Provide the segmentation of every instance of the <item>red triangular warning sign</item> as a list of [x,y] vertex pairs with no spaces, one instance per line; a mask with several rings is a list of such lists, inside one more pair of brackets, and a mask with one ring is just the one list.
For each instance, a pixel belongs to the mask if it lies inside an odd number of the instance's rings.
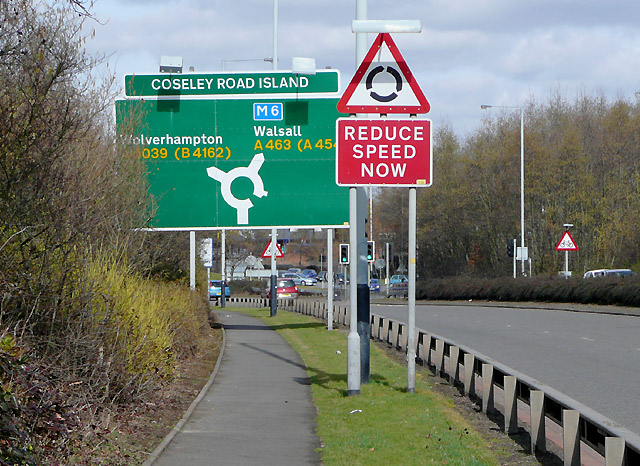
[[562,237],[558,243],[555,249],[559,251],[574,251],[578,250],[578,247],[569,232],[570,231],[565,231]]
[[[272,241],[270,241],[264,250],[261,256],[263,258],[271,258],[272,254]],[[283,258],[284,256],[279,244],[276,243],[276,258]]]
[[376,38],[337,105],[338,112],[347,113],[371,113],[420,114],[429,113],[430,105],[427,100],[397,47],[388,33],[380,33]]

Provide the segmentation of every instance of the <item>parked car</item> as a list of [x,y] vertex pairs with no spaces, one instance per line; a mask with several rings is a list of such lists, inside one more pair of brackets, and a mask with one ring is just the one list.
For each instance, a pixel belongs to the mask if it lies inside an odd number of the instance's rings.
[[319,281],[326,281],[327,276],[327,272],[325,271],[320,271],[316,277],[315,278]]
[[229,298],[231,294],[230,289],[227,283],[220,280],[213,280],[209,282],[209,300],[216,300],[220,299],[222,295],[221,292],[223,284],[224,282],[225,298]]
[[290,268],[286,271],[288,272],[298,274],[299,274],[303,271],[299,268]]
[[336,273],[334,279],[334,283],[337,285],[344,285],[345,283],[345,275],[342,273]]
[[408,278],[405,276],[407,275],[393,275],[390,280],[390,284],[395,284],[404,282],[408,281]]
[[592,270],[588,271],[584,274],[583,278],[587,278],[602,277],[606,275],[606,273],[607,269],[595,269],[597,270]]
[[313,269],[305,269],[299,274],[305,277],[316,278],[317,278],[317,272]]
[[317,280],[311,277],[305,277],[295,273],[287,272],[283,274],[282,278],[287,278],[293,280],[297,286],[312,286],[316,284]]
[[370,278],[370,283],[369,287],[371,292],[378,293],[380,292],[380,283],[378,279],[372,278],[371,280]]
[[[294,299],[298,298],[299,292],[297,287],[293,280],[289,279],[278,279],[276,285],[276,295],[278,299]],[[264,298],[270,299],[271,295],[271,285],[268,281],[266,287],[261,293],[261,297]]]

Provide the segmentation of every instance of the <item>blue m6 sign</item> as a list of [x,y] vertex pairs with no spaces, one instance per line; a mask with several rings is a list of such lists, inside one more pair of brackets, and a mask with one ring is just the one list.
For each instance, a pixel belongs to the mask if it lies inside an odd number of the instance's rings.
[[[335,185],[335,123],[340,114],[336,109],[339,74],[333,69],[304,77],[287,72],[128,76],[124,79],[128,97],[115,103],[120,135],[124,143],[133,145],[147,164],[150,191],[158,207],[152,224],[154,228],[171,230],[190,229],[319,226],[343,226],[348,220],[348,190]],[[125,126],[126,121],[139,121],[132,129]]]

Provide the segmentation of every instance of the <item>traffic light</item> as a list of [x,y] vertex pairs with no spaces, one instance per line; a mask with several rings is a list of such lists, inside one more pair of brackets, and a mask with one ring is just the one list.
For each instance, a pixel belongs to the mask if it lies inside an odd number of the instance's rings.
[[514,246],[515,240],[510,238],[508,241],[507,245],[507,249],[508,257],[513,257],[514,255]]
[[373,262],[375,258],[375,241],[368,241],[367,244],[367,261],[369,262]]
[[349,264],[349,244],[340,244],[340,263],[343,264]]

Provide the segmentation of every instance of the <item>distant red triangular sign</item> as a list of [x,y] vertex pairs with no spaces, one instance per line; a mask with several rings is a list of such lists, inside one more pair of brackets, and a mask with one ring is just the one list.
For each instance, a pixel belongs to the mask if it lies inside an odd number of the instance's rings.
[[[264,250],[261,256],[263,258],[271,258],[272,254],[272,241],[270,241]],[[284,256],[279,244],[276,243],[276,258],[283,258]]]
[[569,231],[565,231],[562,237],[558,243],[555,249],[559,251],[575,251],[579,249],[574,240],[570,234]]
[[[343,113],[418,114],[429,113],[430,105],[427,100],[397,47],[388,33],[380,33],[376,38],[337,105],[337,110]],[[377,60],[373,62],[377,54]]]

